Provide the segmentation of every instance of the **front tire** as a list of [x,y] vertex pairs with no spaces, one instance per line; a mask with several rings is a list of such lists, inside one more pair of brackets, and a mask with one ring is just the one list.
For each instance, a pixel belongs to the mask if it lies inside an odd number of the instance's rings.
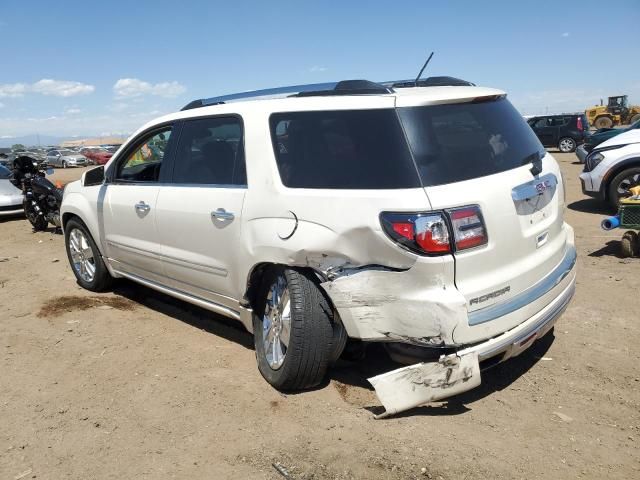
[[259,291],[253,318],[255,349],[259,372],[272,386],[279,390],[297,390],[315,387],[322,382],[335,349],[334,345],[334,320],[333,309],[318,285],[313,273],[303,270],[281,267],[275,267],[266,273]]
[[563,137],[565,138],[561,138],[558,144],[558,149],[563,153],[569,153],[574,152],[577,146],[576,141],[569,137]]
[[640,167],[632,167],[621,172],[612,179],[608,188],[608,200],[611,207],[618,209],[619,200],[624,197],[629,195],[629,188],[640,185]]
[[109,273],[98,249],[86,226],[80,221],[74,218],[68,221],[64,228],[65,234],[65,245],[68,258],[71,267],[79,285],[84,288],[91,291],[98,292],[106,290],[111,286],[113,279]]

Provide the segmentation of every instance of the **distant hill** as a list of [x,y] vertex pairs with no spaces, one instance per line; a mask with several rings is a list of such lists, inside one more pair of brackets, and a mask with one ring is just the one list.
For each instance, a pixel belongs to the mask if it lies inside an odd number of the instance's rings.
[[27,146],[34,146],[59,145],[64,140],[68,139],[70,137],[63,137],[44,135],[39,135],[39,142],[38,139],[38,135],[27,135],[25,136],[6,138],[0,138],[0,147],[10,147],[15,144],[21,144]]
[[[15,144],[21,144],[26,147],[41,146],[47,146],[51,145],[56,146],[62,145],[63,143],[67,146],[78,144],[89,144],[93,145],[115,143],[122,143],[127,137],[127,135],[109,136],[75,136],[77,137],[63,136],[37,135],[28,135],[18,137],[0,138],[0,147],[10,147]],[[81,140],[89,140],[84,142]]]

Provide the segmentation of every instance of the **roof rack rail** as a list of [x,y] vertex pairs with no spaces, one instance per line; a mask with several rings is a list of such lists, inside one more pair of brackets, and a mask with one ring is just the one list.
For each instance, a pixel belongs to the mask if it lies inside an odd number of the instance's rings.
[[322,96],[355,95],[365,95],[393,93],[393,88],[425,87],[438,86],[476,86],[472,82],[448,76],[437,76],[417,81],[413,80],[402,80],[382,82],[378,83],[366,80],[346,80],[338,82],[307,84],[264,89],[231,94],[204,99],[193,100],[180,110],[186,110],[236,101],[255,99]]
[[283,98],[293,96],[320,96],[343,95],[354,95],[377,94],[391,93],[394,91],[390,87],[366,80],[344,80],[346,81],[323,83],[298,85],[264,89],[232,94],[204,99],[194,100],[180,110],[187,110],[207,106],[222,104],[233,101],[237,101],[251,99]]
[[382,85],[391,87],[392,88],[406,88],[421,87],[444,86],[475,86],[474,83],[461,79],[449,76],[434,76],[428,78],[416,81],[414,80],[401,80],[382,82]]

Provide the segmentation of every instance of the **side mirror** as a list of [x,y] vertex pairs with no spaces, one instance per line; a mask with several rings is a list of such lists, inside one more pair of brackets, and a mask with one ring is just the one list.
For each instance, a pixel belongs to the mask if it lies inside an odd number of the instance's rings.
[[87,171],[82,175],[82,179],[81,181],[83,186],[91,186],[100,185],[104,183],[105,177],[105,170],[103,165],[98,167]]

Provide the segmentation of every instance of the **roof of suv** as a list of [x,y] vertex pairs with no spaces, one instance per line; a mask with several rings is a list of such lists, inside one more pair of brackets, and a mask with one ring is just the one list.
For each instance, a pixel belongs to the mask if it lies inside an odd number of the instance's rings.
[[[271,93],[264,96],[254,95],[260,92],[247,92],[247,96],[243,98],[238,95],[226,96],[233,97],[231,102],[216,102],[210,105],[193,107],[194,101],[182,110],[154,119],[139,129],[137,133],[157,124],[180,119],[212,115],[229,114],[268,113],[272,112],[357,109],[368,109],[402,107],[470,102],[480,98],[506,96],[505,92],[498,89],[474,86],[470,84],[462,86],[424,86],[395,88],[373,93],[343,93],[339,95],[323,94],[275,96]],[[330,84],[317,84],[325,86]]]

